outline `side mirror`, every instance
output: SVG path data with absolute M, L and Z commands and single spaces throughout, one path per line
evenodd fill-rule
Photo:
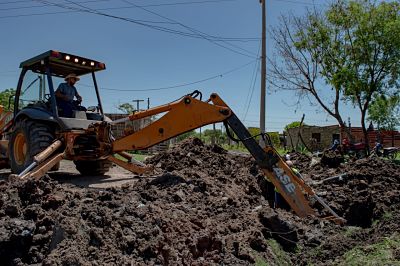
M 87 108 L 87 111 L 94 112 L 95 112 L 99 109 L 98 108 L 97 106 L 91 106 Z

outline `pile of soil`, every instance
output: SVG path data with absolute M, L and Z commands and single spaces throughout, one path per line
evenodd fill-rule
M 347 220 L 347 224 L 364 227 L 370 227 L 373 221 L 378 219 L 393 206 L 400 203 L 400 167 L 390 161 L 375 157 L 362 159 L 344 165 L 331 171 L 321 171 L 321 168 L 315 167 L 316 171 L 310 170 L 309 173 L 314 174 L 313 180 L 323 180 L 336 175 L 338 177 L 314 186 L 318 192 L 322 195 L 336 212 Z
M 332 173 L 347 172 L 348 178 L 339 182 L 323 183 L 315 187 L 332 207 L 351 224 L 365 226 L 352 235 L 342 233 L 347 229 L 331 222 L 313 217 L 302 219 L 290 212 L 271 208 L 264 197 L 263 186 L 264 178 L 251 157 L 228 154 L 222 147 L 204 145 L 198 138 L 183 141 L 172 149 L 149 159 L 146 163 L 154 165 L 161 174 L 146 177 L 118 188 L 99 189 L 81 188 L 66 183 L 60 184 L 46 176 L 40 180 L 18 181 L 12 180 L 0 182 L 0 257 L 5 265 L 23 265 L 39 263 L 46 265 L 103 265 L 107 264 L 128 265 L 212 265 L 216 264 L 237 265 L 252 265 L 258 262 L 266 262 L 270 265 L 279 265 L 283 262 L 290 264 L 319 264 L 340 263 L 341 257 L 351 246 L 373 243 L 393 230 L 398 232 L 399 204 L 399 167 L 394 165 L 387 166 L 385 161 L 359 161 L 355 164 L 324 172 L 324 165 L 303 166 L 308 176 L 320 181 Z M 372 219 L 380 218 L 385 212 L 393 212 L 392 219 L 384 222 L 361 224 L 360 214 Z M 284 255 L 278 253 L 270 241 L 275 241 L 281 245 Z M 322 249 L 317 257 L 315 249 Z

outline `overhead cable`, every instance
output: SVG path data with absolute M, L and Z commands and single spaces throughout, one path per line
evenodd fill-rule
M 210 77 L 195 81 L 172 86 L 155 88 L 145 89 L 116 89 L 103 87 L 99 88 L 102 90 L 115 91 L 125 91 L 129 92 L 136 91 L 153 91 L 166 90 L 176 88 L 183 87 L 200 83 L 218 78 L 222 78 L 222 77 L 231 73 L 239 70 L 251 64 L 255 61 L 257 60 L 258 61 L 260 59 L 256 59 L 249 62 L 245 64 L 232 69 L 220 74 L 216 75 Z M 92 87 L 88 85 L 82 84 L 81 85 L 89 87 Z

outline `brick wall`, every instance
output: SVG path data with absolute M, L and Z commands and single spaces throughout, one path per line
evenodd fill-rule
M 340 138 L 340 128 L 336 125 L 331 126 L 322 127 L 314 126 L 303 126 L 300 131 L 300 133 L 307 147 L 314 151 L 321 151 L 331 146 L 335 138 Z M 297 145 L 302 146 L 302 143 L 298 135 L 299 131 L 299 128 L 290 128 L 286 133 L 287 137 L 287 146 L 289 150 L 294 149 Z
M 151 123 L 152 122 L 150 118 L 144 118 L 137 120 L 133 121 L 129 121 L 112 125 L 112 131 L 115 138 L 118 139 L 130 134 L 131 134 L 145 127 Z M 143 152 L 154 153 L 164 151 L 169 148 L 169 140 L 168 140 L 151 147 L 147 150 L 143 150 Z M 125 114 L 107 114 L 105 115 L 114 121 L 115 120 L 121 119 L 127 117 L 127 115 Z

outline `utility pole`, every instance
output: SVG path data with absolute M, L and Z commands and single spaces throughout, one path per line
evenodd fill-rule
M 262 5 L 262 45 L 261 66 L 261 84 L 260 105 L 260 131 L 261 133 L 265 133 L 265 127 L 266 99 L 266 4 L 266 0 L 259 0 Z M 265 147 L 265 143 L 261 137 L 260 144 Z
M 137 111 L 139 111 L 139 102 L 143 102 L 145 100 L 136 99 L 138 100 L 132 100 L 132 102 L 136 102 L 137 106 L 136 112 Z
M 216 142 L 216 130 L 215 123 L 213 123 L 213 133 L 211 141 L 211 143 L 213 146 Z

